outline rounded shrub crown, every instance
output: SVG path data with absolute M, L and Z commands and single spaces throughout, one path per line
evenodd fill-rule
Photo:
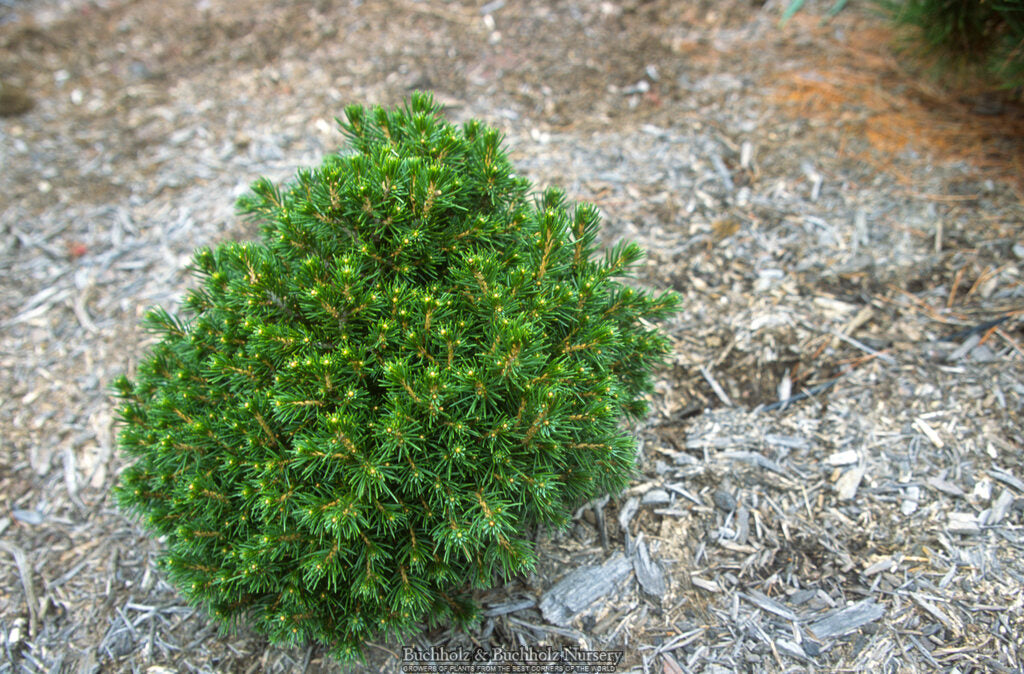
M 328 156 L 318 169 L 304 170 L 283 190 L 261 179 L 238 206 L 262 226 L 260 243 L 231 243 L 195 252 L 194 269 L 202 284 L 186 296 L 184 318 L 152 309 L 144 321 L 161 338 L 140 364 L 134 381 L 119 379 L 120 448 L 136 460 L 124 472 L 116 496 L 167 542 L 161 563 L 187 597 L 227 623 L 244 617 L 275 641 L 319 641 L 340 655 L 358 654 L 361 643 L 379 631 L 403 633 L 424 620 L 462 620 L 473 614 L 465 591 L 532 568 L 536 556 L 526 530 L 531 524 L 562 525 L 582 501 L 623 488 L 632 474 L 636 447 L 619 420 L 643 414 L 652 365 L 665 354 L 666 340 L 645 322 L 669 315 L 675 295 L 652 296 L 617 282 L 642 255 L 631 243 L 594 256 L 599 217 L 595 206 L 566 207 L 562 193 L 551 189 L 530 201 L 528 181 L 512 173 L 499 133 L 474 120 L 458 128 L 446 122 L 431 97 L 418 93 L 401 109 L 348 107 L 343 125 L 352 153 Z

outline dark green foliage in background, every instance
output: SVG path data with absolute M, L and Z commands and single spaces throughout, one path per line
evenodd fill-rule
M 1024 85 L 1024 0 L 876 0 L 898 28 L 905 29 L 905 48 L 932 66 L 936 73 L 955 77 L 958 85 L 1012 88 Z
M 565 525 L 579 503 L 625 487 L 634 469 L 635 447 L 621 420 L 644 414 L 651 369 L 667 352 L 667 340 L 650 324 L 674 312 L 676 295 L 652 295 L 619 283 L 643 252 L 629 243 L 597 255 L 598 211 L 588 203 L 570 207 L 556 189 L 531 198 L 529 182 L 513 173 L 498 132 L 472 120 L 459 128 L 445 121 L 432 97 L 418 93 L 402 109 L 348 107 L 343 125 L 351 153 L 330 156 L 282 188 L 261 179 L 238 205 L 261 226 L 262 240 L 197 250 L 193 267 L 202 284 L 187 295 L 183 317 L 152 309 L 144 322 L 160 339 L 141 362 L 134 379 L 118 380 L 120 447 L 134 462 L 124 473 L 116 495 L 155 534 L 166 538 L 162 567 L 189 599 L 226 623 L 244 619 L 278 643 L 321 642 L 341 657 L 352 656 L 378 632 L 405 634 L 423 622 L 466 621 L 475 613 L 467 593 L 529 570 L 536 563 L 529 527 Z
M 1024 81 L 1024 0 L 871 0 L 871 4 L 879 8 L 901 33 L 901 48 L 928 66 L 935 76 L 957 87 L 971 89 L 1018 89 L 1015 93 L 1019 99 Z M 780 20 L 781 28 L 805 5 L 805 0 L 790 0 Z M 848 0 L 836 0 L 826 16 L 832 17 L 846 6 Z

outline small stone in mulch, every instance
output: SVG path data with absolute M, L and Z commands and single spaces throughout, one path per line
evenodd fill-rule
M 716 506 L 723 511 L 728 513 L 734 511 L 737 505 L 735 497 L 727 491 L 719 489 L 715 491 L 713 495 L 713 500 Z

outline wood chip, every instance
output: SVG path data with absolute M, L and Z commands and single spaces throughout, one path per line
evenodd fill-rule
M 942 449 L 944 446 L 944 442 L 932 426 L 930 426 L 923 418 L 919 417 L 913 422 L 914 427 L 921 431 L 931 442 L 937 449 Z
M 35 637 L 39 622 L 38 609 L 39 605 L 32 577 L 32 567 L 24 550 L 19 547 L 4 540 L 0 540 L 0 550 L 4 551 L 13 556 L 20 578 L 25 597 L 24 601 L 29 613 L 29 637 Z
M 619 524 L 622 531 L 628 533 L 629 529 L 629 524 L 639 507 L 640 499 L 634 496 L 628 499 L 621 507 L 619 512 L 618 519 Z
M 771 598 L 756 590 L 750 590 L 749 593 L 738 593 L 741 598 L 769 612 L 788 620 L 796 622 L 798 618 L 793 612 Z
M 709 592 L 720 593 L 723 591 L 720 585 L 715 581 L 706 579 L 696 576 L 691 576 L 691 583 L 695 586 Z
M 852 500 L 855 496 L 858 488 L 866 472 L 866 468 L 862 466 L 849 469 L 842 474 L 835 484 L 835 490 L 840 500 Z
M 993 525 L 1001 523 L 1013 505 L 1014 499 L 1013 495 L 1008 490 L 1003 489 L 993 505 L 987 521 L 988 524 Z
M 859 452 L 855 450 L 847 450 L 831 454 L 827 459 L 828 464 L 834 466 L 843 466 L 855 464 L 859 461 L 860 457 Z
M 751 546 L 738 544 L 728 540 L 723 539 L 719 541 L 719 545 L 723 548 L 730 551 L 745 554 L 749 554 L 757 552 L 757 549 Z
M 932 477 L 927 480 L 928 485 L 939 491 L 954 496 L 961 497 L 965 495 L 965 491 L 958 486 L 943 479 L 938 477 Z
M 665 595 L 667 588 L 665 574 L 658 562 L 651 559 L 646 543 L 641 535 L 636 542 L 634 552 L 632 556 L 633 568 L 640 585 L 647 594 L 660 599 Z
M 734 459 L 746 462 L 782 475 L 786 475 L 786 470 L 777 463 L 756 452 L 742 451 L 727 451 L 720 454 L 723 458 Z
M 977 482 L 972 490 L 971 489 L 970 498 L 972 503 L 986 503 L 991 500 L 993 485 L 992 481 L 987 479 L 982 479 Z
M 826 639 L 851 633 L 864 625 L 879 619 L 885 614 L 885 608 L 873 599 L 868 598 L 837 611 L 809 625 L 808 629 L 819 639 Z
M 610 594 L 622 580 L 628 576 L 633 567 L 632 562 L 621 553 L 616 553 L 600 566 L 585 566 L 572 571 L 544 593 L 539 603 L 539 607 L 545 619 L 554 624 L 564 627 L 568 626 L 574 617 L 600 598 Z
M 732 402 L 725 391 L 711 373 L 709 368 L 701 366 L 700 371 L 702 375 L 711 387 L 716 396 L 719 398 L 726 407 L 732 407 Z
M 677 484 L 670 484 L 666 485 L 666 488 L 674 492 L 679 494 L 699 507 L 704 503 L 695 495 L 680 484 L 676 483 Z
M 907 487 L 904 491 L 904 497 L 901 503 L 901 511 L 905 516 L 909 516 L 917 510 L 920 499 L 920 488 L 915 485 Z
M 513 613 L 535 607 L 537 603 L 536 599 L 529 598 L 526 599 L 511 601 L 493 605 L 480 612 L 484 617 L 493 617 Z
M 870 577 L 882 572 L 891 572 L 896 570 L 899 566 L 899 562 L 896 558 L 890 557 L 885 557 L 869 565 L 862 573 L 865 577 Z
M 651 489 L 643 495 L 641 502 L 644 505 L 663 505 L 671 502 L 671 497 L 665 489 L 656 488 L 658 489 Z
M 948 516 L 947 528 L 951 533 L 965 535 L 976 535 L 981 533 L 981 529 L 976 515 L 972 513 L 956 512 L 950 512 Z
M 668 653 L 662 653 L 661 655 L 663 663 L 663 674 L 684 674 L 684 670 L 682 668 L 672 655 Z
M 850 344 L 855 347 L 890 364 L 897 364 L 896 360 L 890 356 L 884 353 L 872 348 L 853 338 L 838 331 L 833 330 L 832 333 L 835 337 Z
M 781 638 L 774 641 L 776 646 L 780 652 L 790 656 L 802 659 L 807 659 L 807 655 L 801 645 L 791 640 L 783 638 Z
M 938 620 L 952 632 L 955 637 L 959 637 L 962 633 L 963 629 L 963 625 L 960 620 L 942 611 L 938 606 L 926 599 L 918 593 L 911 593 L 911 596 L 917 604 Z
M 810 444 L 807 438 L 803 437 L 782 435 L 773 433 L 767 433 L 764 437 L 765 444 L 799 450 L 806 450 L 810 448 Z
M 735 541 L 739 544 L 744 545 L 748 542 L 750 531 L 749 521 L 751 512 L 746 506 L 741 506 L 736 513 L 735 523 L 736 533 Z
M 31 509 L 15 509 L 10 512 L 14 519 L 22 523 L 32 525 L 41 525 L 45 520 L 45 515 L 37 510 Z
M 989 469 L 989 475 L 995 479 L 1003 483 L 1016 489 L 1020 492 L 1024 493 L 1024 482 L 1010 473 L 997 467 L 993 467 Z

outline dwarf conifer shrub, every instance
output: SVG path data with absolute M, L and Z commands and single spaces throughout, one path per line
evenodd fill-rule
M 348 107 L 343 125 L 352 152 L 327 157 L 318 169 L 302 170 L 284 189 L 260 179 L 238 205 L 261 225 L 261 241 L 199 249 L 193 262 L 201 284 L 187 295 L 182 317 L 154 308 L 144 322 L 160 339 L 139 365 L 134 380 L 118 380 L 121 449 L 135 459 L 117 486 L 118 500 L 166 542 L 161 565 L 185 595 L 225 622 L 245 619 L 276 642 L 317 641 L 346 657 L 379 632 L 405 633 L 422 621 L 465 620 L 474 614 L 468 591 L 527 570 L 536 562 L 528 527 L 565 524 L 579 503 L 628 484 L 636 451 L 620 420 L 643 414 L 652 365 L 666 353 L 666 340 L 647 323 L 671 314 L 677 297 L 642 292 L 618 282 L 643 253 L 632 243 L 595 255 L 599 212 L 585 203 L 569 209 L 556 189 L 530 200 L 528 181 L 513 174 L 498 132 L 474 120 L 460 127 L 445 122 L 432 98 L 420 93 L 401 109 Z

